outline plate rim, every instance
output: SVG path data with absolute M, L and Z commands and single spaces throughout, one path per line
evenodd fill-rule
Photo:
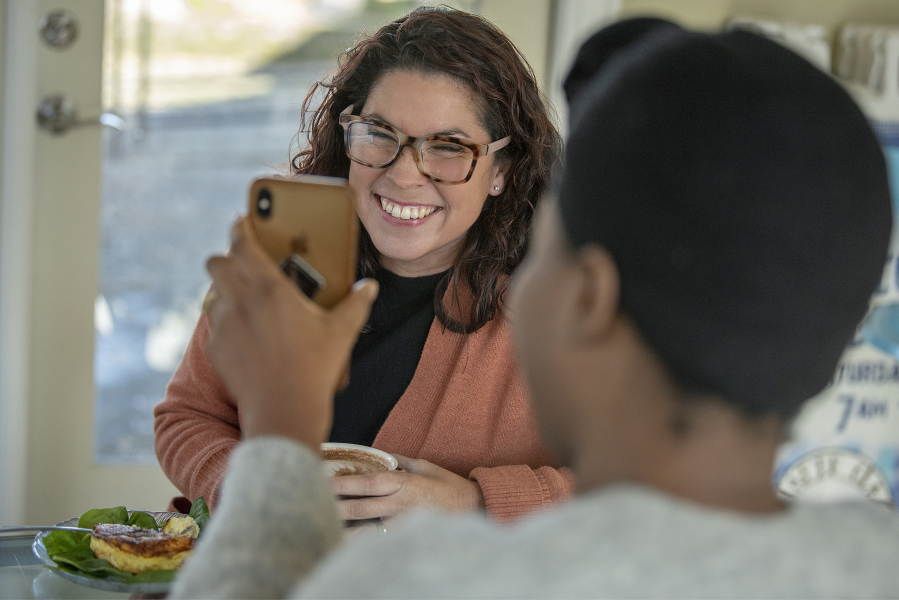
M 45 531 L 36 534 L 32 546 L 32 550 L 39 560 L 54 573 L 62 578 L 84 586 L 106 591 L 140 593 L 158 593 L 167 592 L 171 586 L 171 582 L 124 583 L 113 579 L 97 579 L 75 574 L 61 569 L 48 555 L 42 539 L 51 532 Z M 157 524 L 163 524 L 170 518 L 174 516 L 187 516 L 182 513 L 165 511 L 152 511 L 151 510 L 127 510 L 129 517 L 136 512 L 142 512 L 150 514 L 156 520 Z M 74 517 L 55 524 L 59 526 L 77 526 L 80 517 Z

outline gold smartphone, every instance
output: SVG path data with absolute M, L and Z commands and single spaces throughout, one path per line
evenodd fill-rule
M 314 301 L 325 308 L 331 308 L 349 293 L 356 278 L 356 258 L 358 242 L 358 221 L 352 196 L 346 180 L 341 178 L 302 175 L 284 179 L 267 178 L 255 180 L 250 187 L 248 213 L 255 233 L 262 246 L 288 276 Z

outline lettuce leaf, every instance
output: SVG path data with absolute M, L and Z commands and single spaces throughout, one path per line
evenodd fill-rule
M 189 514 L 196 522 L 199 528 L 198 538 L 203 535 L 204 530 L 208 523 L 210 518 L 209 510 L 206 502 L 203 496 L 199 496 L 192 504 Z
M 178 574 L 178 570 L 156 570 L 154 571 L 147 571 L 133 575 L 126 583 L 165 583 L 173 581 Z
M 43 542 L 48 554 L 51 558 L 55 555 L 70 552 L 82 546 L 89 548 L 90 538 L 90 533 L 57 530 L 51 532 L 43 538 Z
M 61 569 L 80 575 L 97 579 L 103 579 L 111 577 L 130 584 L 133 577 L 131 573 L 114 568 L 108 561 L 97 558 L 92 550 L 88 547 L 80 547 L 69 552 L 50 556 Z
M 146 529 L 158 531 L 159 527 L 154 517 L 145 512 L 139 511 L 134 511 L 126 523 L 127 525 L 140 527 Z
M 83 514 L 79 520 L 78 527 L 92 529 L 94 525 L 102 523 L 107 524 L 127 524 L 129 518 L 127 510 L 123 505 L 118 507 L 102 509 L 92 509 Z

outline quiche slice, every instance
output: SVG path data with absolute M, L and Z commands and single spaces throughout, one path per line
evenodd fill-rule
M 97 557 L 106 560 L 118 569 L 134 573 L 156 570 L 177 570 L 193 549 L 198 530 L 196 526 L 186 534 L 178 533 L 191 526 L 183 521 L 193 518 L 181 518 L 167 531 L 156 531 L 133 526 L 114 524 L 98 524 L 94 526 L 91 536 L 90 546 Z

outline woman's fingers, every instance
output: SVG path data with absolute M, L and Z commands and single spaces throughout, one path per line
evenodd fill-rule
M 331 483 L 334 494 L 342 498 L 338 501 L 338 511 L 341 518 L 345 520 L 353 520 L 366 519 L 387 516 L 392 516 L 401 512 L 406 508 L 403 504 L 405 500 L 398 492 L 402 489 L 404 473 L 394 471 L 371 474 L 331 477 Z
M 402 490 L 408 482 L 409 474 L 395 471 L 362 475 L 331 477 L 332 490 L 340 497 L 338 501 L 338 513 L 343 520 L 355 520 L 394 516 L 415 505 L 409 504 L 410 498 L 409 490 Z
M 231 247 L 229 251 L 229 257 L 233 259 L 238 270 L 243 274 L 249 276 L 256 276 L 263 274 L 269 277 L 275 276 L 286 279 L 273 260 L 266 252 L 256 236 L 249 218 L 244 216 L 235 223 L 231 232 Z
M 478 484 L 425 460 L 395 455 L 402 470 L 363 475 L 335 477 L 331 480 L 333 492 L 342 498 L 338 503 L 339 513 L 344 520 L 351 520 L 393 516 L 414 508 L 423 508 L 454 511 L 476 510 L 483 507 L 483 497 Z
M 395 472 L 382 472 L 373 474 L 338 476 L 330 478 L 333 492 L 339 496 L 384 496 L 396 493 L 402 486 L 401 473 Z
M 352 521 L 376 518 L 382 518 L 391 517 L 401 513 L 410 508 L 405 506 L 400 506 L 392 496 L 386 496 L 384 497 L 369 497 L 357 499 L 348 499 L 338 500 L 337 504 L 339 517 L 345 521 Z
M 257 241 L 248 218 L 244 216 L 233 225 L 231 233 L 231 245 L 227 256 L 214 256 L 207 261 L 207 270 L 213 278 L 213 298 L 206 307 L 208 312 L 213 304 L 217 304 L 220 297 L 227 296 L 239 306 L 251 303 L 254 295 L 277 288 L 279 271 Z
M 392 454 L 398 460 L 398 468 L 406 472 L 426 475 L 427 474 L 432 474 L 436 475 L 443 470 L 432 463 L 425 460 L 411 458 L 396 454 Z
M 213 256 L 207 261 L 206 268 L 212 278 L 213 282 L 204 305 L 204 309 L 213 326 L 220 322 L 222 316 L 229 313 L 228 307 L 238 298 L 245 296 L 247 292 L 247 282 L 239 276 L 231 260 L 223 256 Z

